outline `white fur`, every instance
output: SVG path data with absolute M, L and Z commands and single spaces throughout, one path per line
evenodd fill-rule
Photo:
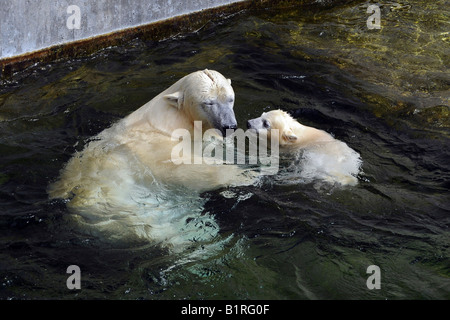
M 217 231 L 212 217 L 202 215 L 202 200 L 199 196 L 199 192 L 235 184 L 248 183 L 242 170 L 235 166 L 199 165 L 175 165 L 171 160 L 171 150 L 178 142 L 171 140 L 171 134 L 176 129 L 187 129 L 192 135 L 194 130 L 194 121 L 202 121 L 203 131 L 213 128 L 223 119 L 213 119 L 222 106 L 232 109 L 225 110 L 229 121 L 235 120 L 232 105 L 234 98 L 231 82 L 216 71 L 202 70 L 191 74 L 181 79 L 137 110 L 111 127 L 103 131 L 88 144 L 83 151 L 74 155 L 63 169 L 59 179 L 49 187 L 49 197 L 66 199 L 68 207 L 75 213 L 74 218 L 82 228 L 104 239 L 116 240 L 133 239 L 151 239 L 157 242 L 166 242 L 176 247 L 182 242 L 188 242 L 194 239 L 214 237 Z M 213 113 L 201 107 L 204 102 L 212 99 L 220 104 Z M 210 220 L 202 229 L 196 223 L 186 224 L 187 217 L 192 221 Z
M 342 185 L 357 185 L 357 178 L 362 162 L 359 154 L 343 142 L 336 139 L 326 132 L 318 129 L 302 125 L 285 112 L 280 110 L 274 110 L 263 114 L 258 118 L 249 121 L 249 127 L 257 130 L 262 134 L 266 133 L 270 138 L 270 129 L 278 129 L 280 145 L 282 147 L 279 152 L 290 153 L 295 153 L 297 160 L 292 164 L 296 166 L 295 171 L 299 178 L 306 182 L 310 182 L 318 179 L 333 183 L 338 183 Z

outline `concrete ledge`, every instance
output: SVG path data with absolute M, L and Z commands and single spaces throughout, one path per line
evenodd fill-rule
M 108 46 L 119 45 L 137 37 L 154 40 L 159 40 L 180 33 L 189 32 L 197 29 L 209 21 L 219 19 L 254 5 L 256 1 L 229 1 L 217 0 L 210 1 L 204 0 L 188 2 L 192 4 L 191 10 L 200 9 L 196 11 L 190 11 L 186 7 L 173 8 L 169 11 L 161 9 L 147 21 L 142 18 L 132 18 L 133 12 L 121 15 L 117 23 L 112 22 L 111 9 L 118 10 L 122 6 L 114 7 L 111 3 L 121 2 L 123 6 L 130 5 L 132 0 L 109 0 L 111 8 L 93 8 L 94 4 L 89 5 L 92 17 L 88 18 L 84 23 L 92 25 L 84 27 L 87 31 L 83 31 L 83 22 L 80 29 L 69 30 L 66 25 L 66 20 L 71 16 L 65 12 L 70 0 L 42 0 L 43 5 L 39 5 L 40 11 L 55 8 L 56 4 L 46 6 L 45 2 L 60 2 L 56 11 L 62 14 L 62 18 L 50 17 L 41 12 L 32 15 L 33 19 L 38 19 L 42 14 L 52 21 L 33 21 L 29 24 L 25 21 L 19 21 L 18 16 L 26 17 L 28 12 L 16 13 L 25 5 L 26 0 L 6 0 L 6 4 L 0 7 L 0 17 L 10 17 L 10 19 L 1 19 L 0 23 L 2 56 L 0 56 L 0 78 L 8 77 L 14 72 L 22 69 L 41 61 L 51 61 L 66 57 L 77 57 L 86 55 Z M 208 5 L 226 2 L 229 4 L 205 9 L 201 9 L 201 2 L 208 2 Z M 105 24 L 89 22 L 98 18 L 103 17 Z M 163 1 L 154 1 L 134 0 L 140 2 L 148 2 L 155 6 Z
M 46 62 L 68 57 L 78 57 L 87 55 L 109 46 L 120 45 L 137 37 L 147 40 L 160 40 L 181 33 L 191 32 L 201 27 L 210 21 L 218 20 L 242 10 L 262 8 L 273 6 L 301 6 L 310 4 L 323 6 L 352 1 L 338 0 L 196 0 L 191 1 L 159 0 L 103 0 L 99 1 L 75 0 L 3 0 L 0 9 L 0 78 L 8 77 L 13 73 L 41 61 Z M 75 11 L 68 10 L 71 5 L 79 7 L 79 29 L 68 27 L 74 20 Z
M 0 39 L 0 59 L 8 58 L 65 43 L 72 42 L 143 25 L 203 10 L 222 6 L 244 1 L 242 0 L 192 0 L 188 1 L 170 0 L 101 0 L 97 1 L 89 0 L 2 0 L 0 8 L 0 31 L 2 35 Z

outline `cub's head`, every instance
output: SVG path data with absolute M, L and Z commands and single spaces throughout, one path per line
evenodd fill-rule
M 286 145 L 293 144 L 297 142 L 298 138 L 293 129 L 294 125 L 298 125 L 298 122 L 294 119 L 287 113 L 281 110 L 275 110 L 263 113 L 260 117 L 254 119 L 248 120 L 247 125 L 248 129 L 253 129 L 260 134 L 265 134 L 269 139 L 271 136 L 271 129 L 277 129 L 279 136 L 279 141 L 280 145 Z
M 203 130 L 211 129 L 213 128 L 219 130 L 224 137 L 228 129 L 237 129 L 237 123 L 233 109 L 235 96 L 233 89 L 231 86 L 231 80 L 226 78 L 219 72 L 205 69 L 205 70 L 192 73 L 184 78 L 179 91 L 165 96 L 164 97 L 171 105 L 181 110 L 193 121 L 202 121 L 202 126 Z

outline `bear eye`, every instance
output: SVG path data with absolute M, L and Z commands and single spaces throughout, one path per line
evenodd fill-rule
M 270 122 L 268 120 L 264 119 L 263 122 L 264 129 L 265 128 L 270 128 Z

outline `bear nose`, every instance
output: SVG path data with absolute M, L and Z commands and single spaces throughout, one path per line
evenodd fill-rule
M 237 124 L 230 124 L 228 125 L 224 125 L 223 127 L 223 131 L 225 131 L 229 129 L 236 130 L 237 128 Z
M 247 122 L 247 128 L 250 129 L 251 128 L 251 124 L 250 120 L 248 121 Z
M 222 126 L 222 132 L 223 136 L 226 136 L 231 133 L 226 131 L 228 130 L 233 130 L 233 131 L 237 129 L 237 124 L 229 124 L 231 125 L 226 125 Z

